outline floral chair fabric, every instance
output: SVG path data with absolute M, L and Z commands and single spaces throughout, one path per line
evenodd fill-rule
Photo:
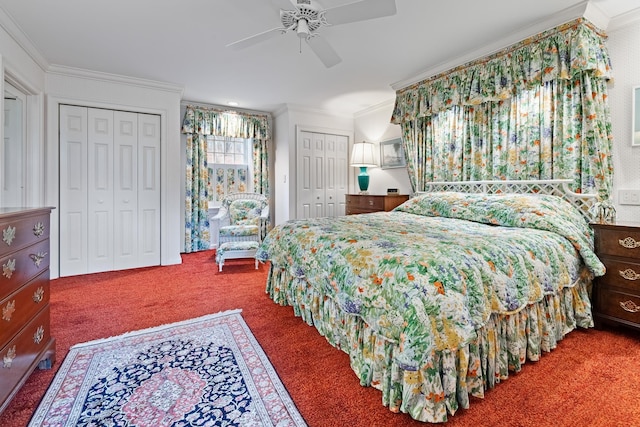
M 219 237 L 218 241 L 219 245 L 228 242 L 251 241 L 261 242 L 269 215 L 269 209 L 267 197 L 265 195 L 254 193 L 234 193 L 227 196 L 223 199 L 221 210 L 215 218 L 221 221 L 221 225 L 219 228 Z

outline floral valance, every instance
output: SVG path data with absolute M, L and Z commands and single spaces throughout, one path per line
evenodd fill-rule
M 182 126 L 182 133 L 191 134 L 211 135 L 249 139 L 270 139 L 269 121 L 267 115 L 242 113 L 230 111 L 226 111 L 189 106 L 187 106 Z
M 590 72 L 595 77 L 609 79 L 611 70 L 609 57 L 605 44 L 606 36 L 583 17 L 527 39 L 488 57 L 461 66 L 397 91 L 396 102 L 391 122 L 397 124 L 438 113 L 455 105 L 477 105 L 482 103 L 506 99 L 521 91 L 558 79 L 570 79 L 582 72 Z

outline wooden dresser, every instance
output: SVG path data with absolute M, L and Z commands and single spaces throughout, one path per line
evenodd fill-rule
M 346 215 L 377 212 L 384 211 L 389 211 L 401 204 L 409 199 L 409 195 L 382 195 L 346 194 Z
M 594 302 L 594 316 L 597 323 L 601 322 L 629 326 L 640 330 L 640 223 L 617 223 L 615 224 L 592 224 L 595 234 L 595 249 L 598 256 L 605 265 L 607 270 L 605 275 L 595 279 L 593 294 Z
M 0 213 L 0 265 L 2 269 L 0 273 L 0 413 L 4 409 L 35 368 L 50 368 L 55 361 L 55 341 L 50 335 L 49 286 L 49 271 L 50 249 L 49 240 L 50 208 L 1 208 Z

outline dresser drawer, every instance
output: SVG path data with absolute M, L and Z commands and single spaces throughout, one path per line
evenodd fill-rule
M 0 225 L 0 257 L 34 243 L 48 239 L 49 235 L 49 213 L 45 214 L 35 215 L 12 220 L 10 219 Z
M 19 334 L 12 339 L 7 345 L 0 349 L 0 401 L 4 401 L 18 384 L 24 379 L 25 372 L 28 372 L 39 363 L 42 356 L 46 351 L 47 347 L 52 348 L 49 317 L 49 306 L 46 306 L 38 315 L 21 330 Z
M 47 239 L 37 244 L 26 248 L 14 253 L 10 254 L 0 259 L 0 299 L 3 299 L 20 287 L 27 281 L 48 269 L 50 257 L 49 250 L 49 240 Z
M 604 276 L 598 278 L 598 281 L 609 286 L 613 286 L 623 288 L 633 292 L 640 294 L 640 259 L 637 263 L 624 261 L 619 259 L 612 259 L 605 257 L 601 257 L 601 261 L 606 265 L 606 272 Z
M 0 346 L 8 341 L 39 311 L 49 303 L 49 270 L 46 270 L 34 279 L 18 290 L 0 302 Z
M 347 204 L 352 206 L 356 209 L 376 211 L 384 210 L 384 198 L 380 197 L 364 195 L 359 195 L 354 197 L 349 195 L 347 198 Z
M 636 229 L 628 229 L 622 227 L 618 228 L 604 228 L 600 229 L 596 236 L 595 244 L 599 255 L 608 255 L 639 259 L 640 261 L 640 230 Z
M 629 293 L 615 289 L 606 288 L 598 290 L 598 298 L 596 304 L 597 314 L 634 323 L 640 327 L 640 295 L 633 293 Z

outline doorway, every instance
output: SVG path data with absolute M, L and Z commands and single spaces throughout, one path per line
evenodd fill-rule
M 27 146 L 26 141 L 26 110 L 27 102 L 26 95 L 6 80 L 4 86 L 4 135 L 2 143 L 2 187 L 0 197 L 0 207 L 18 207 L 26 205 Z

